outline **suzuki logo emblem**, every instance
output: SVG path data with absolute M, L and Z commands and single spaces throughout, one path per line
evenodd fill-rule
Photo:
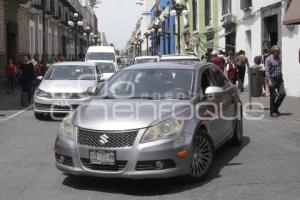
M 109 137 L 105 134 L 104 134 L 100 136 L 100 140 L 99 141 L 102 145 L 108 143 L 109 141 L 108 142 Z

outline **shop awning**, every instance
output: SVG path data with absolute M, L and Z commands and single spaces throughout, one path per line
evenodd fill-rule
M 292 0 L 288 10 L 284 18 L 283 23 L 285 25 L 293 25 L 300 24 L 300 11 L 299 13 L 300 7 L 300 1 L 298 0 Z

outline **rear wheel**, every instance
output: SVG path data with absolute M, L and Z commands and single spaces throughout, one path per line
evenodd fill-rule
M 189 170 L 189 174 L 187 175 L 188 181 L 192 182 L 197 181 L 199 181 L 205 179 L 208 175 L 212 166 L 214 159 L 214 146 L 211 140 L 207 134 L 206 133 L 202 134 L 196 134 L 193 139 L 192 146 L 192 161 Z
M 235 124 L 232 140 L 232 144 L 236 146 L 239 146 L 243 144 L 243 119 L 241 115 L 240 117 L 235 120 Z

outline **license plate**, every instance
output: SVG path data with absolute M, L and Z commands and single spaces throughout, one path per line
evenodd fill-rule
M 115 151 L 99 150 L 91 150 L 90 153 L 90 160 L 91 164 L 107 165 L 114 166 L 115 164 L 116 153 Z
M 70 103 L 67 101 L 60 101 L 55 104 L 58 106 L 70 106 Z

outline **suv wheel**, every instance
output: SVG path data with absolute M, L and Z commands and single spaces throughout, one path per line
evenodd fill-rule
M 45 118 L 44 113 L 35 112 L 34 114 L 36 119 L 40 120 L 44 120 Z

